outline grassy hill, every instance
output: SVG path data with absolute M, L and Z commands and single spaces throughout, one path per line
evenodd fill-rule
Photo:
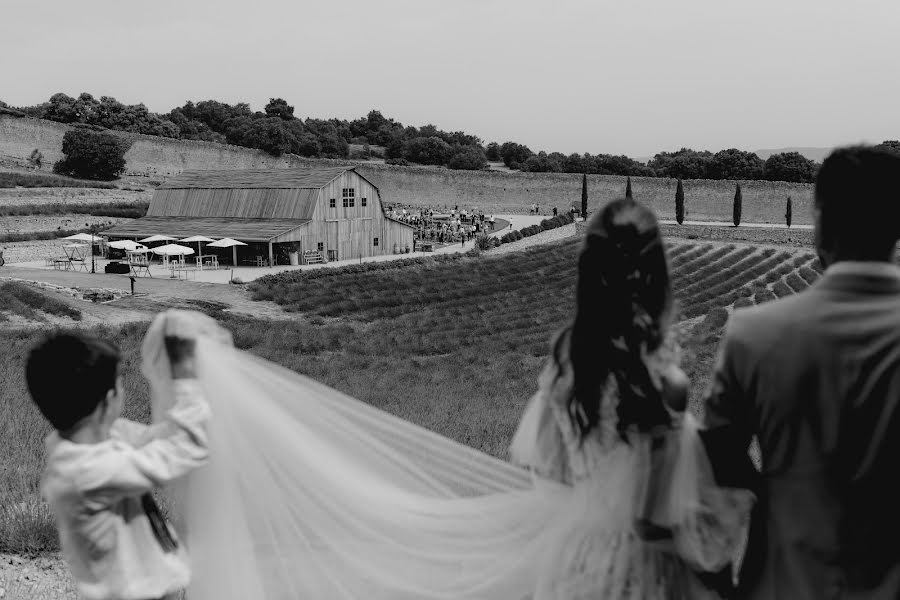
M 298 314 L 295 320 L 279 322 L 235 317 L 218 311 L 212 312 L 232 333 L 237 347 L 310 376 L 373 405 L 496 456 L 503 456 L 526 400 L 535 392 L 536 378 L 548 351 L 550 337 L 571 319 L 577 242 L 568 241 L 496 257 L 452 256 L 282 274 L 261 280 L 253 288 L 258 299 L 271 298 Z M 685 349 L 685 366 L 693 381 L 692 399 L 702 391 L 729 306 L 766 301 L 801 290 L 819 277 L 817 260 L 805 251 L 786 251 L 750 245 L 673 241 L 669 248 L 681 322 L 677 327 Z M 0 552 L 44 551 L 56 548 L 55 533 L 48 512 L 39 499 L 37 484 L 43 457 L 43 438 L 48 430 L 27 396 L 23 374 L 23 360 L 41 332 L 7 329 L 0 352 L 0 446 L 7 450 L 0 457 Z M 134 324 L 119 328 L 101 327 L 96 333 L 116 341 L 123 351 L 127 417 L 145 421 L 149 418 L 148 389 L 139 372 L 139 348 L 147 325 Z

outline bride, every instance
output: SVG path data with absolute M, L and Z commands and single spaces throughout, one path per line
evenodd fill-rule
M 500 461 L 373 408 L 314 381 L 233 348 L 229 334 L 203 314 L 179 320 L 197 342 L 197 375 L 214 412 L 209 430 L 211 463 L 169 490 L 192 560 L 191 599 L 297 598 L 454 599 L 701 598 L 713 594 L 698 583 L 697 572 L 718 572 L 739 560 L 751 497 L 748 492 L 716 488 L 691 415 L 683 413 L 688 381 L 677 365 L 677 351 L 665 336 L 673 305 L 665 253 L 653 213 L 628 198 L 610 203 L 590 221 L 578 264 L 577 309 L 572 325 L 559 334 L 511 445 L 511 463 Z M 163 346 L 164 314 L 152 324 L 143 345 L 143 369 L 150 382 L 154 421 L 169 408 L 171 380 Z

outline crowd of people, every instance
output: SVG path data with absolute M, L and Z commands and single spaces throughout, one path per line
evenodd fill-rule
M 388 207 L 386 213 L 389 218 L 414 226 L 414 238 L 418 241 L 426 241 L 434 243 L 452 243 L 469 241 L 484 233 L 495 232 L 496 220 L 493 215 L 487 215 L 482 211 L 478 210 L 460 209 L 458 205 L 444 213 L 436 213 L 434 209 L 399 205 Z

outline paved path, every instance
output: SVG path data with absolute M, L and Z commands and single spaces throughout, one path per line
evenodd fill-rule
M 793 225 L 789 228 L 784 224 L 748 223 L 741 222 L 739 228 L 781 229 L 813 230 L 815 225 L 797 224 Z M 682 225 L 713 226 L 734 228 L 733 222 L 715 221 L 684 221 Z M 658 220 L 662 224 L 674 225 L 678 222 L 674 220 Z
M 555 229 L 547 230 L 532 236 L 526 237 L 518 241 L 507 243 L 486 252 L 487 256 L 496 256 L 514 252 L 521 251 L 527 248 L 569 238 L 576 235 L 576 225 L 573 223 Z

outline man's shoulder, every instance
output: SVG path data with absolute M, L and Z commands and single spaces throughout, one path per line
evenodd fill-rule
M 810 317 L 816 299 L 808 291 L 797 294 L 755 306 L 737 309 L 730 316 L 726 329 L 726 337 L 730 340 L 740 340 L 746 342 L 756 340 L 760 341 L 774 337 L 781 337 L 787 332 L 798 327 L 802 328 L 806 319 Z

